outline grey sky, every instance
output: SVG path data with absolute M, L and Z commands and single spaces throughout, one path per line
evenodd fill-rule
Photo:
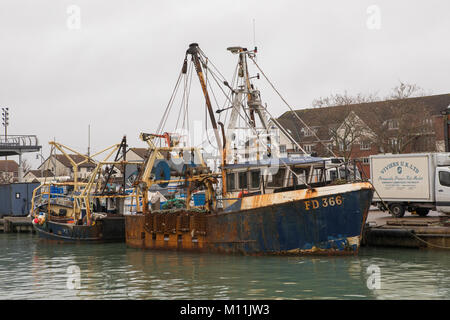
M 254 47 L 253 22 L 255 18 L 259 64 L 292 106 L 296 108 L 310 107 L 314 99 L 334 93 L 377 93 L 382 96 L 401 81 L 417 84 L 432 94 L 450 93 L 450 36 L 449 1 L 268 1 L 213 1 L 176 1 L 32 0 L 3 0 L 0 4 L 0 107 L 10 107 L 10 124 L 7 134 L 36 134 L 44 148 L 44 157 L 49 153 L 48 141 L 54 139 L 83 152 L 87 151 L 87 127 L 91 124 L 91 149 L 95 151 L 120 141 L 124 133 L 132 146 L 146 146 L 137 139 L 140 132 L 154 132 L 170 97 L 189 43 L 198 42 L 201 48 L 227 78 L 232 77 L 236 60 L 225 48 L 238 45 L 250 48 Z M 261 80 L 262 97 L 274 115 L 281 115 L 287 108 Z M 197 82 L 192 88 L 191 106 L 201 120 L 204 116 L 204 100 Z M 72 29 L 67 26 L 72 15 L 66 11 L 72 4 L 80 8 L 80 29 Z M 370 24 L 373 13 L 367 11 L 374 4 L 379 10 L 379 28 L 371 29 Z M 27 157 L 35 166 L 39 163 L 32 154 Z

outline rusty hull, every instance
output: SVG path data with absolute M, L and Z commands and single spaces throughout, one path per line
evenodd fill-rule
M 251 196 L 239 199 L 225 211 L 211 214 L 183 211 L 172 213 L 157 212 L 144 215 L 131 215 L 126 217 L 126 241 L 129 246 L 140 248 L 239 254 L 259 255 L 263 254 L 283 255 L 323 254 L 330 255 L 357 254 L 363 230 L 367 217 L 373 192 L 369 184 L 360 183 L 342 187 L 325 187 L 312 190 L 298 190 L 281 193 Z

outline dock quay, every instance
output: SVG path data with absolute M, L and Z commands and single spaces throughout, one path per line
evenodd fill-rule
M 377 246 L 390 247 L 419 248 L 436 249 L 446 249 L 450 248 L 450 216 L 434 212 L 430 212 L 429 216 L 423 217 L 411 214 L 407 214 L 401 218 L 396 218 L 385 212 L 377 210 L 370 210 L 362 241 L 362 246 L 366 246 L 379 247 Z
M 0 231 L 1 231 L 5 233 L 10 233 L 17 232 L 15 233 L 28 232 L 35 232 L 32 225 L 32 221 L 30 217 L 18 217 L 10 216 L 8 217 L 3 217 L 0 221 Z

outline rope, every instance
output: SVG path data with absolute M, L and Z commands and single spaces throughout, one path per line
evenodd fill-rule
M 170 99 L 164 113 L 156 132 L 158 133 L 156 134 L 161 134 L 162 129 L 165 125 L 169 114 L 172 107 L 175 96 L 178 90 L 179 85 L 183 74 L 180 71 L 180 73 Z

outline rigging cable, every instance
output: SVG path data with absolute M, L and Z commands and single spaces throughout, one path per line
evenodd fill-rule
M 246 118 L 242 116 L 242 115 L 238 110 L 238 114 L 248 126 L 253 131 L 256 136 L 256 137 L 261 144 L 262 145 L 267 147 L 268 146 L 266 142 L 262 141 L 260 136 L 258 132 L 251 124 L 251 120 L 248 115 L 245 111 L 245 107 L 243 103 L 241 101 L 240 104 L 242 107 L 244 111 Z M 302 181 L 309 187 L 311 187 L 307 182 L 296 173 L 280 158 L 277 159 L 288 169 L 286 170 L 290 171 L 295 177 L 296 175 L 297 179 Z M 216 82 L 218 86 L 221 90 L 225 96 L 230 102 L 231 103 L 233 103 L 230 98 L 224 91 L 221 85 L 219 85 L 214 73 L 210 69 L 210 72 L 213 78 Z
M 167 106 L 159 125 L 156 132 L 158 133 L 156 134 L 161 134 L 162 129 L 165 125 L 172 106 L 175 98 L 176 93 L 178 90 L 179 85 L 182 77 L 182 72 L 180 72 L 180 73 L 173 91 L 170 99 Z
M 314 130 L 311 129 L 297 114 L 293 109 L 282 96 L 265 74 L 256 62 L 254 58 L 250 56 L 248 57 L 253 61 L 255 65 L 261 73 L 281 99 L 288 107 L 290 110 L 296 117 L 318 140 L 322 145 L 324 145 L 327 150 L 335 157 L 337 157 L 335 153 L 326 145 L 325 145 L 317 135 Z

